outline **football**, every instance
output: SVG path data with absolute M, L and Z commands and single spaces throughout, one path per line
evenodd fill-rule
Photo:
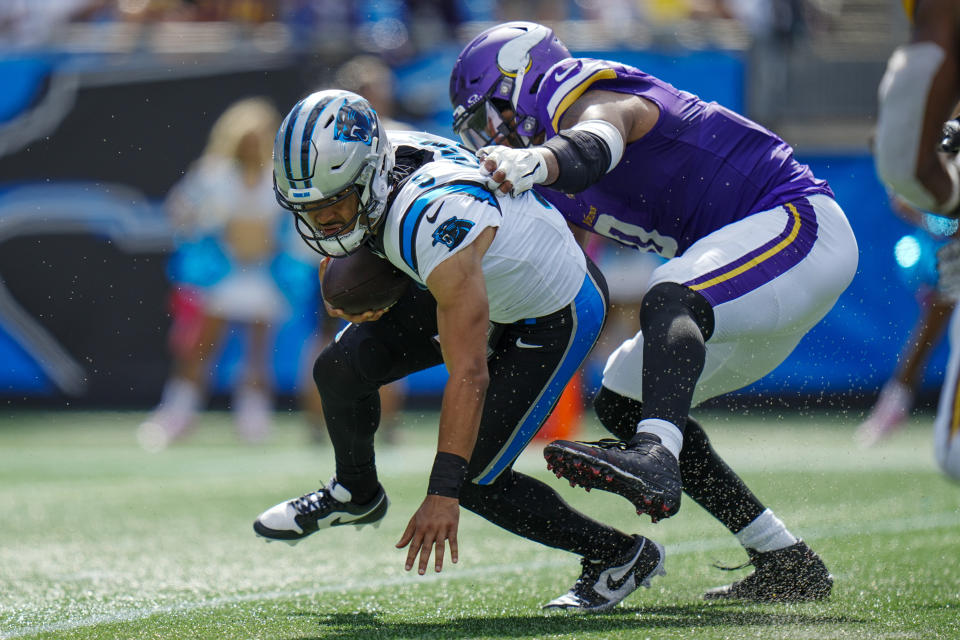
M 358 314 L 367 311 L 384 309 L 395 303 L 405 291 L 411 280 L 387 260 L 378 256 L 365 246 L 354 253 L 344 257 L 330 259 L 322 278 L 321 287 L 322 295 L 327 304 L 348 314 Z

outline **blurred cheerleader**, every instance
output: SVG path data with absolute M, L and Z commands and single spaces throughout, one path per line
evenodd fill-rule
M 215 121 L 205 151 L 168 195 L 166 205 L 180 240 L 168 269 L 176 288 L 173 297 L 174 322 L 171 333 L 171 348 L 174 358 L 172 374 L 165 386 L 160 403 L 140 428 L 137 436 L 145 449 L 160 450 L 189 430 L 203 406 L 210 369 L 230 331 L 242 331 L 246 336 L 243 370 L 234 386 L 232 407 L 239 435 L 247 442 L 260 442 L 270 434 L 273 399 L 270 360 L 273 327 L 290 315 L 291 306 L 275 280 L 278 261 L 282 256 L 285 216 L 277 204 L 272 190 L 271 159 L 273 139 L 279 125 L 279 114 L 265 98 L 247 98 L 234 103 Z

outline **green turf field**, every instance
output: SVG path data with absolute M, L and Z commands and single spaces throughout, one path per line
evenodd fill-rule
M 193 438 L 157 455 L 140 451 L 132 435 L 140 413 L 7 413 L 0 418 L 0 638 L 124 638 L 176 639 L 519 638 L 632 639 L 685 638 L 960 638 L 960 487 L 943 478 L 932 463 L 929 415 L 874 450 L 857 450 L 850 437 L 857 417 L 777 416 L 733 420 L 726 414 L 706 415 L 704 423 L 715 444 L 767 504 L 822 555 L 837 580 L 828 602 L 797 605 L 706 604 L 700 592 L 750 571 L 720 572 L 711 563 L 740 564 L 746 557 L 730 534 L 689 499 L 676 517 L 654 525 L 635 516 L 626 500 L 607 494 L 573 489 L 549 475 L 536 448 L 524 454 L 517 467 L 553 483 L 576 507 L 627 530 L 650 536 L 667 545 L 666 575 L 634 594 L 610 613 L 595 615 L 543 615 L 539 605 L 569 589 L 579 572 L 577 558 L 509 535 L 464 511 L 461 518 L 460 563 L 424 577 L 402 571 L 405 553 L 393 547 L 423 495 L 434 444 L 435 414 L 407 414 L 401 445 L 380 450 L 380 476 L 393 502 L 383 527 L 358 530 L 348 527 L 321 532 L 296 547 L 265 543 L 253 535 L 251 521 L 266 507 L 314 488 L 332 474 L 332 450 L 307 444 L 306 430 L 296 413 L 280 417 L 274 441 L 259 448 L 236 443 L 226 414 L 209 413 Z M 600 436 L 595 425 L 588 425 L 584 437 Z

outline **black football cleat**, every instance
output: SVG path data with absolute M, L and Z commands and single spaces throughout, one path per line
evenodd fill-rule
M 736 600 L 769 603 L 793 603 L 826 599 L 831 593 L 833 578 L 820 558 L 800 539 L 795 545 L 777 550 L 762 553 L 748 548 L 749 563 L 728 570 L 738 569 L 752 564 L 755 570 L 744 578 L 731 584 L 708 590 L 703 597 L 708 600 Z
M 659 544 L 642 536 L 634 535 L 635 543 L 629 551 L 619 558 L 609 561 L 581 559 L 582 573 L 570 591 L 542 606 L 545 611 L 603 611 L 613 607 L 641 586 L 649 588 L 651 579 L 656 576 L 665 574 L 663 563 L 665 555 L 664 548 Z
M 629 444 L 618 440 L 606 439 L 595 442 L 554 441 L 545 447 L 544 456 L 550 469 L 557 475 L 588 490 L 595 488 L 618 494 L 632 502 L 639 514 L 649 514 L 653 522 L 672 516 L 679 510 L 682 488 L 678 460 L 661 442 L 659 436 L 639 432 Z
M 387 512 L 389 501 L 382 486 L 378 486 L 378 492 L 372 500 L 362 506 L 352 502 L 350 492 L 333 478 L 328 486 L 295 499 L 280 503 L 263 512 L 255 521 L 253 527 L 256 533 L 268 541 L 278 540 L 293 545 L 320 529 L 346 525 L 362 526 L 371 525 L 377 528 Z

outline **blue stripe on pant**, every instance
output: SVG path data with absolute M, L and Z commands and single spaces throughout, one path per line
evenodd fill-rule
M 510 466 L 531 440 L 546 419 L 568 383 L 580 367 L 596 342 L 603 327 L 607 306 L 605 286 L 600 276 L 591 267 L 574 301 L 562 311 L 570 318 L 572 328 L 564 351 L 542 389 L 500 449 L 484 469 L 471 480 L 477 484 L 484 485 L 493 483 L 502 472 Z M 488 425 L 481 424 L 481 438 Z M 525 325 L 523 320 L 510 326 Z M 487 419 L 488 412 L 485 407 L 484 418 Z

